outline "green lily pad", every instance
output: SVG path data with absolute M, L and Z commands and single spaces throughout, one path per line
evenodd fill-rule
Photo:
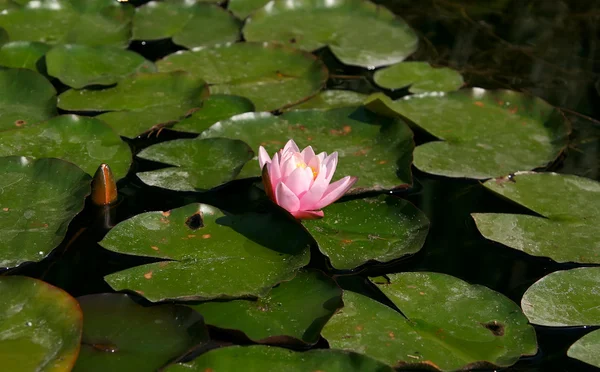
M 0 24 L 8 33 L 11 41 L 33 41 L 51 44 L 67 43 L 93 45 L 111 45 L 125 47 L 129 43 L 130 29 L 130 24 L 134 9 L 130 4 L 109 0 L 37 0 L 26 2 L 20 7 L 12 7 L 0 13 Z
M 227 9 L 231 12 L 237 17 L 241 19 L 245 18 L 258 9 L 262 8 L 266 4 L 270 1 L 268 0 L 229 0 L 228 3 Z
M 209 46 L 230 42 L 238 40 L 240 35 L 241 21 L 222 8 L 218 6 L 191 1 L 179 0 L 168 0 L 164 1 L 152 1 L 137 8 L 133 22 L 133 40 L 154 40 L 172 37 L 174 43 L 189 48 Z
M 4 44 L 0 49 L 0 65 L 11 68 L 22 68 L 32 70 L 38 72 L 43 72 L 40 67 L 42 58 L 51 47 L 47 44 L 36 42 L 15 41 Z
M 238 114 L 254 111 L 254 106 L 251 101 L 246 98 L 237 96 L 215 94 L 206 99 L 202 104 L 202 107 L 186 118 L 176 123 L 171 129 L 177 131 L 182 131 L 196 133 L 201 133 L 212 125 L 219 121 L 227 119 Z
M 410 86 L 409 91 L 413 93 L 432 92 L 447 92 L 457 90 L 464 84 L 463 76 L 458 72 L 452 69 L 445 67 L 435 68 L 426 62 L 404 62 L 376 71 L 373 77 L 376 84 L 384 88 L 391 89 L 398 89 Z
M 160 143 L 149 147 L 140 152 L 137 156 L 141 158 L 156 161 L 176 166 L 169 168 L 165 168 L 147 172 L 136 173 L 138 177 L 145 183 L 151 186 L 155 186 L 178 191 L 205 191 L 221 185 L 234 179 L 244 164 L 254 156 L 253 151 L 242 141 L 223 138 L 217 138 L 197 139 L 182 139 Z
M 76 300 L 62 290 L 37 279 L 19 276 L 1 276 L 0 281 L 0 291 L 3 297 L 0 307 L 0 358 L 4 370 L 14 372 L 47 371 L 53 372 L 70 371 L 79 353 L 82 324 L 82 314 Z
M 274 0 L 252 14 L 246 21 L 243 31 L 245 39 L 249 41 L 272 41 L 288 44 L 304 50 L 312 51 L 327 45 L 336 57 L 345 64 L 373 68 L 402 61 L 409 56 L 417 49 L 418 37 L 404 21 L 385 8 L 366 1 L 358 0 L 296 0 L 292 2 L 284 0 Z
M 382 196 L 378 198 L 359 199 L 333 204 L 325 209 L 326 218 L 315 220 L 304 221 L 304 225 L 318 243 L 319 248 L 330 260 L 333 267 L 339 269 L 352 269 L 371 261 L 385 262 L 418 252 L 423 245 L 429 229 L 429 221 L 424 214 L 409 202 L 398 198 Z
M 102 371 L 155 371 L 171 360 L 184 354 L 194 346 L 207 342 L 209 338 L 201 316 L 186 306 L 169 304 L 146 307 L 137 304 L 125 294 L 107 294 L 89 295 L 78 298 L 84 317 L 83 331 L 81 351 L 74 370 L 87 372 Z
M 239 370 L 241 365 L 246 372 L 280 371 L 295 372 L 313 372 L 317 371 L 338 372 L 361 372 L 365 371 L 374 372 L 392 372 L 392 369 L 384 364 L 362 355 L 338 350 L 318 349 L 301 352 L 270 346 L 254 345 L 252 346 L 234 346 L 215 349 L 201 355 L 190 363 L 180 364 L 174 364 L 165 369 L 165 372 L 187 372 L 196 371 L 200 372 L 215 371 L 230 371 Z
M 28 126 L 56 115 L 56 91 L 50 82 L 41 75 L 33 71 L 24 69 L 8 69 L 4 70 L 0 70 L 0 85 L 2 88 L 0 91 L 0 131 L 10 129 Z M 0 149 L 4 144 L 3 142 Z
M 321 92 L 312 98 L 298 105 L 292 107 L 287 110 L 319 109 L 324 110 L 354 106 L 360 106 L 365 102 L 368 96 L 364 94 L 347 90 L 327 90 Z
M 174 53 L 157 62 L 158 71 L 168 71 L 183 70 L 202 78 L 211 85 L 211 93 L 231 94 L 249 98 L 259 111 L 268 111 L 290 106 L 318 93 L 328 80 L 328 72 L 324 64 L 313 55 L 276 44 L 250 43 L 237 43 L 191 51 Z
M 572 358 L 577 359 L 593 366 L 600 368 L 600 330 L 596 330 L 589 333 L 570 346 L 567 352 L 567 355 Z
M 414 165 L 424 172 L 450 177 L 462 177 L 478 179 L 486 179 L 526 170 L 543 167 L 555 160 L 567 145 L 568 128 L 564 116 L 550 105 L 541 99 L 512 91 L 489 91 L 479 88 L 472 88 L 449 93 L 439 92 L 425 93 L 394 101 L 379 93 L 372 95 L 366 107 L 376 112 L 389 115 L 400 115 L 441 140 L 427 143 L 416 148 L 414 154 Z
M 136 53 L 111 46 L 98 46 L 76 45 L 67 44 L 58 46 L 49 51 L 46 56 L 48 74 L 59 79 L 63 83 L 73 88 L 79 89 L 89 85 L 111 85 L 128 75 L 138 72 L 151 72 L 155 69 L 153 64 Z
M 120 223 L 112 229 L 100 243 L 104 248 L 120 253 L 161 258 L 165 261 L 135 267 L 109 275 L 104 279 L 116 290 L 135 290 L 153 302 L 168 299 L 203 299 L 244 297 L 265 295 L 274 284 L 291 279 L 299 268 L 307 264 L 309 260 L 309 240 L 307 234 L 294 222 L 277 215 L 251 213 L 240 215 L 228 215 L 213 207 L 202 204 L 191 204 L 168 212 L 150 212 L 141 214 Z
M 537 349 L 535 332 L 517 305 L 502 295 L 483 286 L 471 285 L 459 279 L 444 274 L 423 272 L 410 272 L 390 275 L 391 284 L 378 284 L 381 289 L 406 317 L 389 307 L 357 293 L 345 291 L 343 299 L 345 307 L 333 316 L 322 331 L 332 348 L 359 352 L 396 367 L 426 367 L 444 371 L 465 369 L 485 363 L 503 367 L 512 365 L 523 355 L 534 355 Z
M 69 161 L 77 165 L 88 174 L 93 175 L 100 164 L 105 163 L 110 165 L 116 179 L 120 179 L 126 175 L 132 160 L 130 149 L 111 128 L 98 119 L 73 115 L 62 115 L 31 127 L 4 131 L 0 131 L 0 156 L 11 156 L 16 155 L 31 156 L 36 158 L 53 157 Z
M 72 164 L 58 159 L 44 159 L 34 160 L 29 158 L 13 156 L 15 157 L 0 157 L 0 228 L 0 267 L 8 268 L 30 261 L 38 261 L 47 256 L 50 251 L 60 244 L 66 233 L 69 222 L 83 209 L 85 197 L 90 193 L 91 177 Z
M 600 263 L 600 183 L 583 177 L 550 173 L 520 172 L 510 176 L 485 182 L 484 186 L 494 192 L 539 214 L 544 217 L 517 214 L 478 213 L 472 214 L 479 230 L 486 238 L 532 255 L 549 257 L 558 262 Z
M 402 121 L 386 118 L 369 112 L 360 107 L 349 107 L 332 110 L 301 110 L 288 112 L 278 117 L 265 113 L 246 113 L 217 123 L 201 134 L 202 138 L 221 137 L 240 139 L 247 143 L 257 154 L 259 146 L 264 146 L 271 156 L 282 147 L 290 138 L 294 139 L 300 148 L 311 145 L 317 153 L 323 151 L 330 153 L 337 151 L 339 155 L 339 160 L 336 173 L 341 177 L 346 175 L 357 176 L 358 180 L 354 187 L 354 192 L 366 190 L 384 190 L 397 188 L 413 182 L 410 167 L 414 145 L 412 131 Z M 260 176 L 260 169 L 257 161 L 250 161 L 242 170 L 238 178 Z
M 226 329 L 233 329 L 242 331 L 253 341 L 262 343 L 297 342 L 308 344 L 313 344 L 318 341 L 321 329 L 337 309 L 343 306 L 341 299 L 342 291 L 333 280 L 319 272 L 300 272 L 295 278 L 288 282 L 284 282 L 272 289 L 269 294 L 255 301 L 243 300 L 237 300 L 226 302 L 208 302 L 190 307 L 202 314 L 207 324 Z

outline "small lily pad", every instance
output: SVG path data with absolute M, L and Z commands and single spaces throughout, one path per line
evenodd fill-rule
M 391 89 L 398 89 L 410 86 L 409 91 L 413 93 L 432 92 L 447 92 L 457 90 L 464 84 L 463 76 L 458 72 L 452 69 L 445 67 L 435 68 L 426 62 L 404 62 L 376 71 L 373 78 L 376 84 L 384 88 Z
M 4 44 L 0 49 L 0 65 L 11 68 L 22 68 L 32 70 L 38 72 L 44 72 L 41 68 L 41 62 L 42 58 L 50 48 L 52 47 L 44 43 L 36 42 L 16 41 Z
M 227 119 L 235 115 L 247 112 L 254 112 L 254 106 L 251 101 L 246 98 L 237 96 L 214 94 L 202 102 L 202 107 L 186 118 L 176 123 L 171 129 L 177 131 L 182 131 L 196 133 L 201 133 L 212 125 L 219 121 Z
M 593 366 L 600 368 L 600 330 L 596 330 L 589 333 L 570 346 L 567 352 L 567 355 L 572 358 L 577 359 Z
M 287 110 L 319 109 L 324 110 L 354 106 L 360 106 L 365 102 L 368 96 L 364 94 L 347 90 L 327 90 L 321 92 L 312 98 L 298 105 L 292 107 Z

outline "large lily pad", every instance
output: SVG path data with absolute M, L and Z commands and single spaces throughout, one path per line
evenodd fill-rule
M 594 366 L 600 368 L 600 330 L 596 330 L 589 333 L 577 341 L 569 347 L 567 354 L 569 357 L 577 359 Z
M 215 138 L 197 139 L 182 139 L 160 143 L 149 147 L 139 153 L 138 157 L 176 166 L 147 172 L 136 173 L 138 177 L 146 184 L 179 191 L 205 191 L 223 184 L 234 179 L 244 164 L 254 156 L 253 151 L 242 141 L 223 138 Z
M 341 299 L 342 291 L 333 280 L 319 272 L 302 272 L 289 282 L 284 282 L 272 289 L 269 294 L 255 301 L 243 300 L 237 300 L 226 302 L 208 302 L 190 307 L 202 314 L 207 324 L 226 329 L 233 329 L 243 331 L 251 340 L 262 343 L 297 342 L 313 344 L 319 340 L 321 329 L 337 309 L 343 306 Z
M 346 64 L 373 68 L 402 61 L 416 50 L 418 43 L 418 38 L 412 29 L 401 19 L 385 8 L 366 1 L 358 0 L 298 0 L 292 1 L 274 0 L 252 14 L 246 21 L 243 31 L 245 39 L 249 41 L 274 41 L 288 44 L 310 52 L 327 45 L 336 57 Z
M 564 117 L 550 105 L 538 98 L 512 91 L 487 91 L 480 88 L 473 88 L 447 93 L 439 92 L 425 93 L 394 101 L 379 93 L 372 96 L 367 106 L 371 110 L 390 115 L 401 115 L 441 140 L 427 143 L 416 148 L 414 154 L 414 165 L 425 172 L 450 177 L 463 177 L 481 179 L 496 177 L 519 171 L 529 170 L 545 166 L 556 159 L 566 146 L 568 130 Z
M 494 192 L 539 214 L 544 217 L 519 214 L 476 213 L 472 215 L 478 228 L 485 237 L 531 255 L 549 257 L 558 262 L 600 263 L 600 189 L 600 183 L 579 176 L 549 173 L 520 172 L 510 176 L 485 182 L 484 186 Z
M 432 367 L 444 371 L 463 369 L 484 364 L 499 366 L 509 366 L 516 362 L 521 355 L 534 355 L 537 348 L 534 329 L 529 324 L 517 305 L 504 296 L 485 287 L 469 284 L 451 276 L 437 273 L 420 272 L 389 275 L 392 283 L 380 284 L 380 288 L 401 311 L 406 317 L 391 308 L 357 293 L 345 291 L 343 299 L 345 307 L 331 318 L 322 332 L 332 348 L 359 352 L 394 366 Z
M 0 359 L 4 370 L 14 372 L 46 371 L 53 372 L 70 371 L 77 358 L 79 351 L 82 326 L 82 314 L 76 300 L 62 290 L 39 280 L 27 277 L 15 276 L 1 276 L 0 281 L 0 290 L 3 298 L 0 305 Z
M 120 179 L 126 175 L 132 160 L 130 149 L 111 128 L 98 119 L 73 115 L 62 115 L 31 127 L 4 131 L 0 131 L 0 156 L 8 156 L 17 155 L 30 156 L 38 158 L 53 157 L 69 161 L 77 165 L 87 173 L 93 175 L 100 164 L 105 163 L 110 165 L 116 179 Z
M 330 260 L 333 267 L 339 269 L 352 269 L 371 261 L 386 262 L 419 251 L 424 243 L 429 227 L 429 221 L 424 214 L 409 202 L 395 197 L 384 197 L 352 200 L 341 203 L 336 203 L 326 208 L 326 218 L 318 220 L 308 220 L 304 222 L 305 226 L 318 243 L 319 248 Z
M 459 89 L 464 83 L 462 76 L 458 71 L 445 67 L 435 68 L 426 62 L 404 62 L 376 71 L 373 77 L 376 84 L 384 88 L 391 89 L 398 89 L 410 86 L 410 92 L 414 93 L 431 92 L 447 92 Z
M 292 105 L 316 94 L 324 85 L 328 77 L 328 73 L 324 64 L 313 55 L 279 45 L 258 43 L 236 43 L 222 46 L 172 54 L 156 63 L 160 71 L 168 71 L 183 70 L 202 78 L 211 85 L 211 92 L 241 96 L 249 98 L 259 111 L 269 111 Z
M 188 307 L 169 304 L 147 307 L 137 304 L 125 294 L 112 294 L 89 295 L 78 298 L 84 315 L 83 333 L 81 350 L 74 371 L 90 372 L 99 371 L 155 371 L 171 360 L 182 355 L 194 346 L 207 342 L 209 337 L 201 316 Z
M 213 207 L 202 204 L 190 204 L 167 212 L 151 212 L 140 214 L 115 226 L 100 243 L 104 248 L 120 253 L 161 258 L 165 261 L 135 267 L 107 276 L 106 281 L 116 290 L 135 290 L 152 301 L 178 298 L 193 299 L 231 298 L 265 295 L 274 284 L 291 279 L 299 268 L 307 264 L 309 259 L 309 241 L 307 236 L 297 224 L 278 215 L 250 213 L 241 215 L 228 215 Z
M 0 48 L 0 65 L 4 67 L 29 69 L 38 72 L 43 72 L 41 60 L 42 58 L 50 48 L 52 47 L 46 44 L 38 42 L 15 41 L 4 44 Z

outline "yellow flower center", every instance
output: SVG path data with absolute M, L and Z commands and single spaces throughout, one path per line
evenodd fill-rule
M 308 165 L 302 160 L 298 159 L 296 164 L 297 166 L 298 167 L 304 169 L 308 167 Z M 314 168 L 310 167 L 312 171 L 313 175 L 313 180 L 317 178 L 318 173 Z

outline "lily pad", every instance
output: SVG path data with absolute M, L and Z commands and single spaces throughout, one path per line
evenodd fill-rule
M 580 360 L 593 366 L 600 368 L 600 330 L 596 330 L 589 333 L 577 341 L 569 347 L 567 354 L 569 357 Z
M 171 360 L 184 354 L 194 346 L 207 342 L 209 338 L 201 316 L 188 307 L 169 304 L 146 307 L 137 304 L 125 294 L 107 294 L 89 295 L 78 298 L 84 317 L 82 343 L 80 355 L 73 371 L 93 372 L 98 371 L 155 371 Z
M 37 279 L 20 276 L 1 276 L 0 281 L 0 291 L 3 297 L 0 307 L 0 358 L 4 370 L 13 372 L 45 371 L 58 372 L 71 370 L 79 353 L 82 324 L 82 314 L 76 300 L 62 290 Z
M 365 102 L 368 96 L 364 94 L 347 90 L 327 90 L 321 92 L 312 98 L 298 105 L 292 107 L 287 110 L 319 109 L 324 110 L 354 106 L 360 106 Z
M 174 43 L 189 48 L 208 46 L 237 41 L 240 35 L 241 21 L 222 8 L 218 6 L 191 1 L 179 0 L 167 0 L 163 1 L 152 1 L 137 8 L 133 22 L 132 39 L 137 40 L 154 40 L 172 37 Z
M 212 125 L 219 121 L 227 119 L 238 114 L 254 111 L 254 106 L 251 101 L 246 98 L 237 96 L 213 94 L 202 103 L 202 107 L 186 118 L 176 123 L 171 129 L 177 131 L 182 131 L 196 133 L 201 133 Z
M 160 143 L 149 147 L 140 152 L 137 156 L 141 158 L 156 161 L 176 166 L 169 168 L 165 168 L 147 172 L 136 173 L 138 177 L 146 184 L 178 191 L 205 191 L 221 185 L 234 179 L 244 164 L 254 156 L 253 151 L 242 141 L 223 138 L 217 138 L 197 139 L 182 139 Z
M 494 192 L 543 216 L 517 214 L 477 213 L 472 215 L 480 231 L 486 238 L 503 244 L 531 255 L 549 257 L 558 262 L 600 263 L 600 190 L 600 183 L 583 177 L 550 173 L 519 172 L 513 175 L 485 182 L 484 186 Z
M 111 85 L 128 75 L 138 72 L 151 72 L 155 69 L 153 64 L 136 53 L 111 46 L 98 46 L 76 45 L 67 44 L 58 46 L 49 51 L 46 56 L 46 62 L 49 75 L 57 78 L 66 85 L 78 89 L 82 88 L 88 85 Z
M 116 179 L 120 179 L 126 175 L 132 160 L 130 149 L 111 128 L 98 119 L 73 115 L 62 115 L 31 127 L 4 131 L 0 131 L 0 156 L 10 156 L 17 155 L 30 156 L 38 158 L 53 157 L 69 161 L 77 165 L 87 173 L 93 175 L 100 164 L 105 163 L 110 165 Z
M 471 285 L 461 280 L 444 274 L 424 272 L 409 272 L 390 275 L 391 283 L 378 285 L 381 289 L 406 317 L 389 307 L 357 293 L 345 291 L 343 298 L 345 307 L 331 318 L 323 330 L 323 334 L 332 348 L 359 352 L 396 367 L 426 367 L 444 371 L 466 369 L 487 364 L 504 367 L 514 364 L 521 355 L 534 355 L 537 349 L 535 332 L 517 305 L 502 295 L 483 286 Z
M 10 129 L 28 126 L 56 115 L 56 91 L 50 82 L 41 75 L 33 71 L 22 69 L 8 69 L 4 70 L 0 70 L 0 85 L 2 88 L 0 91 L 0 131 Z M 5 144 L 1 142 L 0 148 Z
M 43 72 L 42 65 L 42 58 L 51 47 L 47 44 L 36 42 L 15 41 L 4 44 L 0 49 L 0 65 L 11 68 L 22 68 L 32 70 L 38 72 Z
M 391 89 L 398 89 L 410 86 L 409 91 L 413 93 L 432 92 L 447 92 L 457 90 L 464 84 L 463 76 L 458 72 L 450 68 L 445 67 L 435 68 L 426 62 L 404 62 L 376 71 L 373 77 L 376 84 L 384 88 Z
M 160 258 L 164 261 L 135 267 L 109 275 L 104 279 L 116 290 L 135 290 L 153 302 L 168 299 L 205 299 L 246 297 L 264 295 L 277 283 L 291 279 L 299 268 L 307 264 L 309 260 L 309 239 L 305 232 L 295 223 L 278 215 L 251 213 L 240 215 L 228 215 L 213 207 L 202 204 L 191 204 L 168 212 L 150 212 L 141 214 L 120 223 L 112 229 L 100 243 L 105 248 L 119 253 Z
M 50 251 L 60 244 L 66 233 L 68 224 L 83 208 L 85 198 L 90 192 L 91 177 L 72 164 L 58 159 L 44 159 L 34 160 L 29 158 L 13 156 L 15 157 L 0 157 L 0 228 L 0 267 L 9 268 L 30 261 L 38 261 L 47 256 Z
M 166 372 L 177 372 L 196 371 L 200 372 L 213 371 L 231 371 L 238 370 L 242 365 L 245 372 L 283 371 L 294 372 L 312 372 L 316 371 L 339 372 L 361 372 L 365 371 L 374 372 L 392 372 L 391 368 L 380 362 L 359 354 L 337 350 L 318 349 L 301 352 L 270 346 L 254 345 L 252 346 L 234 346 L 215 349 L 201 355 L 190 363 L 180 364 L 174 364 L 165 369 Z
M 427 143 L 416 148 L 414 154 L 414 165 L 424 172 L 450 177 L 462 177 L 478 179 L 485 179 L 505 175 L 510 173 L 544 167 L 555 160 L 567 145 L 568 128 L 564 116 L 550 105 L 541 99 L 516 92 L 503 90 L 489 91 L 479 88 L 472 88 L 449 93 L 439 92 L 425 93 L 394 101 L 379 92 L 370 97 L 367 107 L 376 112 L 389 115 L 400 115 L 441 140 Z
M 237 18 L 244 19 L 256 10 L 261 8 L 271 0 L 229 0 L 228 3 L 227 9 L 233 13 Z
M 252 43 L 236 43 L 221 46 L 172 54 L 157 62 L 158 71 L 168 71 L 183 70 L 201 78 L 211 85 L 211 93 L 231 94 L 249 98 L 259 111 L 268 111 L 290 106 L 318 93 L 328 80 L 328 73 L 324 63 L 311 54 L 274 44 Z
M 370 2 L 359 0 L 296 0 L 292 2 L 284 0 L 274 0 L 252 14 L 246 21 L 243 31 L 245 39 L 249 41 L 271 41 L 285 43 L 310 52 L 328 45 L 336 57 L 345 64 L 373 68 L 403 61 L 417 49 L 418 37 L 407 23 L 382 6 L 378 6 Z
M 207 324 L 226 329 L 233 329 L 242 331 L 253 341 L 263 343 L 276 343 L 285 342 L 313 344 L 319 340 L 321 329 L 337 309 L 343 306 L 341 299 L 342 291 L 333 280 L 318 271 L 300 273 L 289 282 L 284 282 L 272 289 L 269 294 L 255 301 L 243 300 L 237 300 L 226 302 L 208 302 L 190 307 L 202 314 Z
M 319 248 L 330 260 L 333 267 L 337 269 L 352 269 L 371 261 L 386 262 L 419 251 L 423 245 L 429 228 L 429 221 L 424 214 L 409 202 L 395 197 L 384 196 L 377 198 L 359 199 L 333 204 L 326 208 L 326 218 L 318 220 L 310 220 L 304 221 L 304 225 L 318 243 Z

